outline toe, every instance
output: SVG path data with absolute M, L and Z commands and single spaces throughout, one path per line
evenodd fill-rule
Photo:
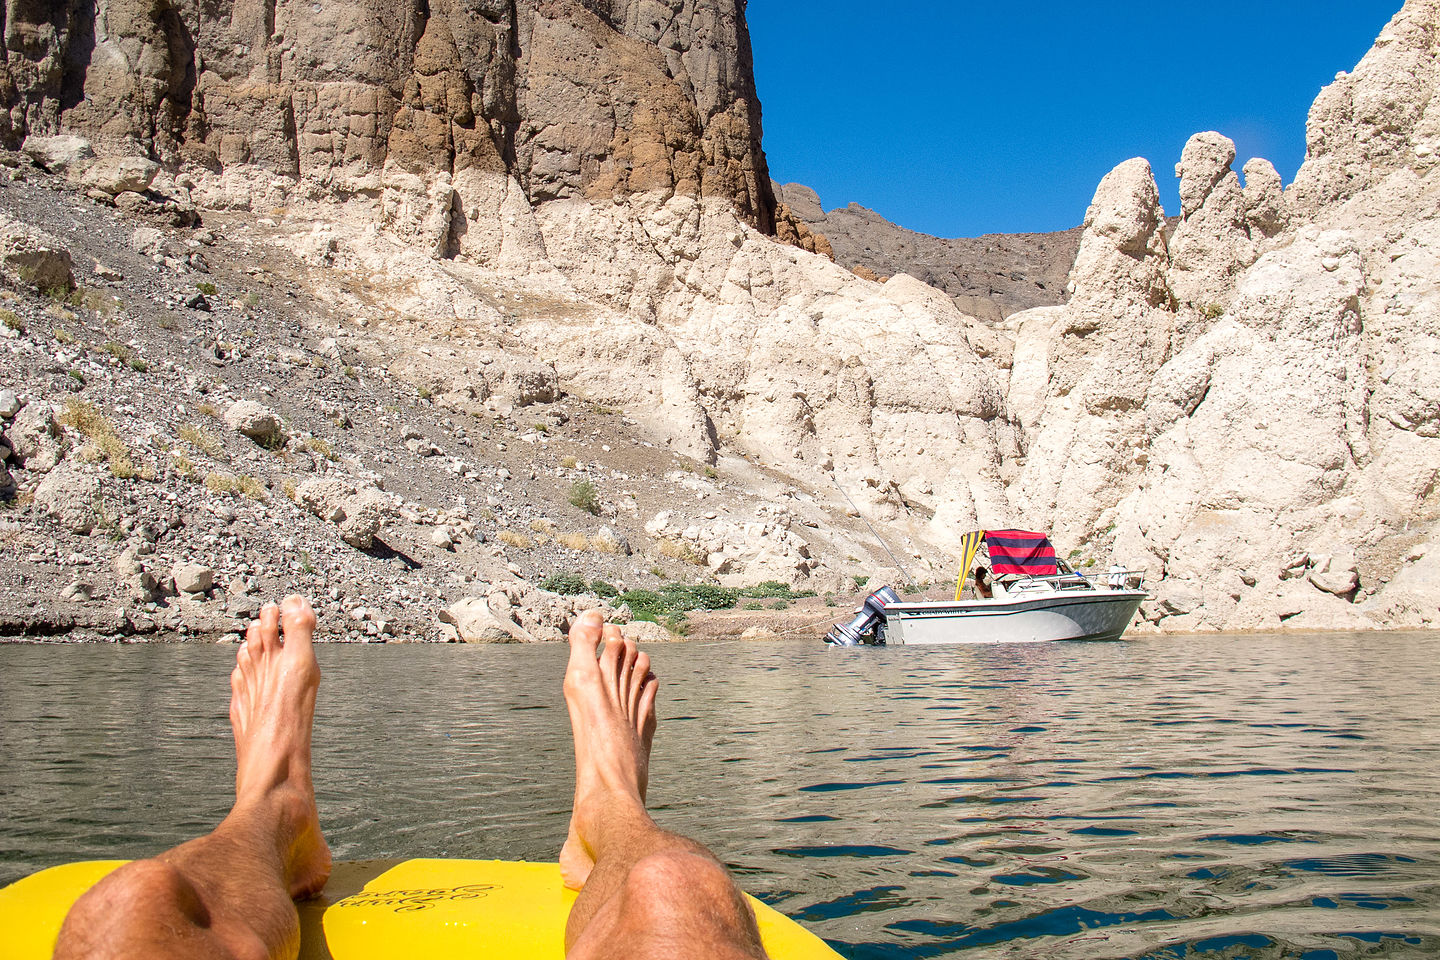
M 656 727 L 656 716 L 655 703 L 659 685 L 656 677 L 652 673 L 646 679 L 641 691 L 639 706 L 639 727 L 643 745 L 647 753 L 653 740 Z
M 315 630 L 317 621 L 313 609 L 306 599 L 297 595 L 291 595 L 285 599 L 280 612 L 280 620 L 283 627 L 285 648 L 302 654 L 310 644 Z
M 234 730 L 238 733 L 242 732 L 243 711 L 241 702 L 245 688 L 242 670 L 238 664 L 232 671 L 230 679 L 232 692 L 232 697 L 230 705 L 230 719 Z
M 279 625 L 280 609 L 274 602 L 266 605 L 261 609 L 258 625 L 258 654 L 263 655 L 271 653 L 279 648 Z
M 252 621 L 247 630 L 245 641 L 239 647 L 236 658 L 236 670 L 242 682 L 249 681 L 253 676 L 255 659 L 261 648 L 259 621 Z
M 598 671 L 596 658 L 604 623 L 603 616 L 599 610 L 590 610 L 582 614 L 574 621 L 569 632 L 569 640 L 571 651 L 566 677 L 572 680 L 594 676 Z
M 614 694 L 622 660 L 623 648 L 623 639 L 619 634 L 618 628 L 608 624 L 603 629 L 604 646 L 599 659 L 601 673 L 606 682 L 607 691 Z
M 630 699 L 630 687 L 638 656 L 638 649 L 633 641 L 627 639 L 622 641 L 622 647 L 619 657 L 619 672 L 617 678 L 617 693 L 622 704 L 628 704 Z
M 629 716 L 638 720 L 640 716 L 640 702 L 647 678 L 650 674 L 650 659 L 647 653 L 638 652 L 635 659 L 630 677 L 627 701 Z

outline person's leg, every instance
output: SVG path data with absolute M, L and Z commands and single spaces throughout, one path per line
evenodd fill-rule
M 55 958 L 229 958 L 262 960 L 296 957 L 299 947 L 299 921 L 293 899 L 319 893 L 330 873 L 330 853 L 320 830 L 311 779 L 311 731 L 320 672 L 311 644 L 316 619 L 307 601 L 290 596 L 282 609 L 269 604 L 249 629 L 231 677 L 232 697 L 230 714 L 237 751 L 236 801 L 229 815 L 212 833 L 149 859 L 122 866 L 79 899 L 65 920 L 56 948 Z
M 753 913 L 726 870 L 702 844 L 660 829 L 644 809 L 650 747 L 655 727 L 656 678 L 649 672 L 649 659 L 593 611 L 580 617 L 570 632 L 571 653 L 563 685 L 575 743 L 577 775 L 570 834 L 560 855 L 565 884 L 581 891 L 567 921 L 566 946 L 569 958 L 606 958 L 714 957 L 763 958 L 764 954 Z M 603 635 L 605 647 L 597 662 L 597 650 Z

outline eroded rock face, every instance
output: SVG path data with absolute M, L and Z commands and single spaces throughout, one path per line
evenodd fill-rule
M 1167 246 L 1153 241 L 1153 188 L 1132 160 L 1111 173 L 1098 191 L 1072 275 L 1073 297 L 1067 306 L 1020 316 L 1008 401 L 1026 429 L 1027 458 L 1016 502 L 1022 516 L 1059 530 L 1062 541 L 1149 571 L 1156 597 L 1145 616 L 1170 629 L 1343 628 L 1432 624 L 1440 617 L 1440 594 L 1428 559 L 1435 534 L 1433 498 L 1440 467 L 1440 353 L 1437 276 L 1440 251 L 1431 157 L 1440 3 L 1408 2 L 1359 66 L 1323 92 L 1311 113 L 1307 161 L 1287 193 L 1268 162 L 1250 160 L 1243 190 L 1233 170 L 1233 145 L 1215 132 L 1192 137 L 1177 168 L 1183 209 Z
M 428 232 L 442 256 L 464 245 L 466 220 L 496 213 L 512 180 L 532 203 L 573 195 L 597 199 L 648 191 L 726 197 L 749 223 L 766 232 L 773 230 L 774 202 L 760 144 L 760 122 L 742 6 L 734 0 L 622 0 L 600 5 L 571 0 L 413 0 L 388 5 L 348 0 L 321 5 L 293 0 L 224 3 L 216 10 L 194 4 L 119 0 L 102 5 L 66 0 L 49 4 L 15 4 L 8 10 L 5 106 L 0 138 L 17 147 L 25 138 L 50 167 L 82 168 L 89 147 L 53 138 L 60 133 L 86 138 L 103 157 L 134 155 L 122 172 L 111 159 L 94 175 L 109 192 L 144 190 L 154 178 L 145 158 L 185 168 L 210 202 L 240 207 L 281 200 L 299 184 L 344 195 L 381 193 L 390 218 Z
M 1289 192 L 1296 210 L 1313 218 L 1327 205 L 1345 201 L 1392 181 L 1411 181 L 1427 176 L 1440 162 L 1440 67 L 1435 54 L 1440 5 L 1433 0 L 1409 0 L 1388 24 L 1353 72 L 1338 74 L 1333 83 L 1324 88 L 1311 107 L 1306 129 L 1307 158 Z

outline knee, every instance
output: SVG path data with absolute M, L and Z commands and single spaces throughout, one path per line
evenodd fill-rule
M 649 855 L 636 862 L 626 880 L 624 895 L 630 907 L 638 912 L 649 914 L 651 920 L 657 922 L 676 914 L 708 914 L 717 919 L 732 922 L 740 920 L 749 910 L 726 869 L 710 856 L 692 852 L 671 851 Z
M 76 904 L 75 910 L 98 910 L 104 915 L 128 915 L 140 911 L 150 912 L 161 906 L 168 906 L 190 918 L 203 922 L 204 905 L 193 885 L 180 870 L 166 862 L 152 859 L 132 862 L 121 867 L 103 879 Z
M 203 926 L 208 920 L 204 905 L 192 884 L 173 865 L 157 860 L 143 860 L 126 864 L 105 877 L 77 900 L 65 919 L 57 942 L 56 957 L 83 956 L 88 957 L 103 956 L 123 951 L 123 947 L 144 931 L 147 921 L 165 920 L 173 925 L 176 919 Z

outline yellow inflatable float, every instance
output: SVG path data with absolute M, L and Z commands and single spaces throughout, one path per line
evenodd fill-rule
M 488 960 L 563 960 L 565 922 L 576 894 L 562 887 L 558 864 L 475 860 L 416 859 L 401 861 L 338 862 L 321 897 L 299 904 L 302 929 L 301 960 Z M 0 890 L 0 927 L 8 960 L 49 960 L 64 916 L 81 894 L 126 861 L 89 861 L 45 869 Z M 835 960 L 839 955 L 813 934 L 773 909 L 751 898 L 766 951 L 773 960 Z

